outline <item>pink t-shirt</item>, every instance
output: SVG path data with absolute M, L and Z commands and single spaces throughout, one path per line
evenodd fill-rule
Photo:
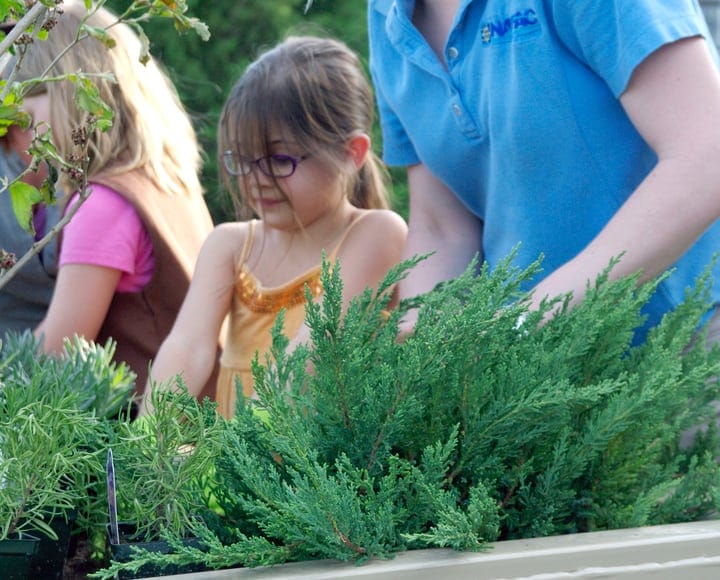
M 80 264 L 101 266 L 121 270 L 121 275 L 116 292 L 138 292 L 147 284 L 152 275 L 154 267 L 154 257 L 151 239 L 137 212 L 131 203 L 113 189 L 97 184 L 90 184 L 91 193 L 63 230 L 59 261 L 59 267 L 69 264 Z M 68 208 L 72 207 L 78 198 L 77 193 L 71 200 Z

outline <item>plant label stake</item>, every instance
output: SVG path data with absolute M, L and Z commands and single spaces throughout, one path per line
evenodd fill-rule
M 115 544 L 120 544 L 119 531 L 117 517 L 116 490 L 113 457 L 112 449 L 108 449 L 106 469 L 107 473 L 107 483 L 108 499 L 109 517 L 111 541 Z

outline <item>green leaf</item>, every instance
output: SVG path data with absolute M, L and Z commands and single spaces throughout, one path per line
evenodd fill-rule
M 53 165 L 49 165 L 50 176 L 42 182 L 39 192 L 44 203 L 51 205 L 56 202 L 56 195 L 57 191 L 54 184 L 57 180 L 57 171 Z
M 14 213 L 21 227 L 31 234 L 35 234 L 32 218 L 32 209 L 34 205 L 42 200 L 42 196 L 39 190 L 33 186 L 21 181 L 15 181 L 9 185 L 10 194 Z
M 76 92 L 75 99 L 77 106 L 98 118 L 106 122 L 111 121 L 113 117 L 113 111 L 101 98 L 97 88 L 89 78 L 81 78 L 76 84 Z
M 13 13 L 16 14 L 21 11 L 25 9 L 25 4 L 20 0 L 6 0 L 0 3 L 0 20 L 4 21 L 10 18 Z
M 150 43 L 149 39 L 141 27 L 137 26 L 136 31 L 141 43 L 141 48 L 139 60 L 145 66 L 150 60 Z
M 210 31 L 207 25 L 203 22 L 196 18 L 187 18 L 187 23 L 198 35 L 203 41 L 208 41 L 211 35 Z
M 106 48 L 111 49 L 115 47 L 116 43 L 114 39 L 109 34 L 106 29 L 91 26 L 86 23 L 83 23 L 80 28 L 81 34 L 84 33 L 102 43 Z
M 21 109 L 18 105 L 13 103 L 14 97 L 12 99 L 6 98 L 5 103 L 0 106 L 0 137 L 6 135 L 10 126 L 15 125 L 26 131 L 32 122 L 30 115 Z

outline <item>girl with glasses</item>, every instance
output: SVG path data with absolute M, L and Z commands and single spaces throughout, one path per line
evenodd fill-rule
M 369 135 L 373 120 L 373 96 L 356 54 L 339 41 L 313 37 L 292 37 L 264 54 L 247 68 L 230 93 L 219 122 L 218 140 L 221 168 L 241 221 L 219 225 L 208 238 L 202 250 L 189 291 L 170 335 L 163 344 L 151 370 L 152 378 L 161 382 L 181 372 L 191 392 L 198 393 L 211 372 L 216 341 L 227 316 L 226 338 L 216 396 L 221 414 L 229 418 L 234 412 L 236 400 L 234 377 L 240 377 L 245 397 L 254 393 L 250 364 L 257 352 L 262 357 L 271 346 L 271 329 L 280 310 L 285 309 L 284 330 L 295 345 L 309 337 L 304 321 L 306 285 L 318 300 L 323 292 L 320 279 L 322 253 L 340 262 L 345 301 L 380 282 L 390 267 L 399 262 L 407 227 L 401 217 L 389 210 L 384 175 L 378 158 L 373 154 Z

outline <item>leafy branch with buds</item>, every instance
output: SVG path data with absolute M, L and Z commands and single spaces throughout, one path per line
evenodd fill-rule
M 70 220 L 89 194 L 87 187 L 88 151 L 89 136 L 96 131 L 105 131 L 112 125 L 113 111 L 103 102 L 93 81 L 99 78 L 113 79 L 112 75 L 96 75 L 79 72 L 58 76 L 49 76 L 49 71 L 56 62 L 75 45 L 87 38 L 95 38 L 111 49 L 113 42 L 106 30 L 87 25 L 87 19 L 106 4 L 107 0 L 86 0 L 88 14 L 81 25 L 75 39 L 58 54 L 45 72 L 38 77 L 22 82 L 15 82 L 16 71 L 22 66 L 23 56 L 28 45 L 46 40 L 62 13 L 62 0 L 41 0 L 26 2 L 15 0 L 0 0 L 0 21 L 17 22 L 0 42 L 0 58 L 9 53 L 17 57 L 12 68 L 0 82 L 0 137 L 5 136 L 11 126 L 34 131 L 28 152 L 32 158 L 27 168 L 14 179 L 0 178 L 0 195 L 9 193 L 16 218 L 24 229 L 34 235 L 33 209 L 38 203 L 56 204 L 54 183 L 59 171 L 66 173 L 79 195 L 78 200 L 44 236 L 33 244 L 25 255 L 19 258 L 0 248 L 0 291 L 17 273 L 28 262 L 53 240 Z M 49 83 L 70 80 L 74 85 L 76 106 L 89 114 L 88 121 L 73 132 L 73 150 L 67 159 L 61 156 L 53 141 L 52 128 L 44 124 L 32 127 L 32 118 L 23 110 L 23 99 L 33 87 L 40 83 Z M 142 46 L 140 60 L 143 64 L 149 60 L 149 41 L 142 28 L 142 23 L 157 17 L 171 19 L 176 30 L 181 33 L 193 30 L 204 40 L 209 39 L 209 31 L 202 21 L 186 15 L 187 7 L 186 2 L 169 0 L 135 0 L 117 19 L 113 25 L 122 22 L 133 28 L 140 38 Z M 47 165 L 49 175 L 39 188 L 24 182 L 22 178 L 36 171 L 42 164 Z

